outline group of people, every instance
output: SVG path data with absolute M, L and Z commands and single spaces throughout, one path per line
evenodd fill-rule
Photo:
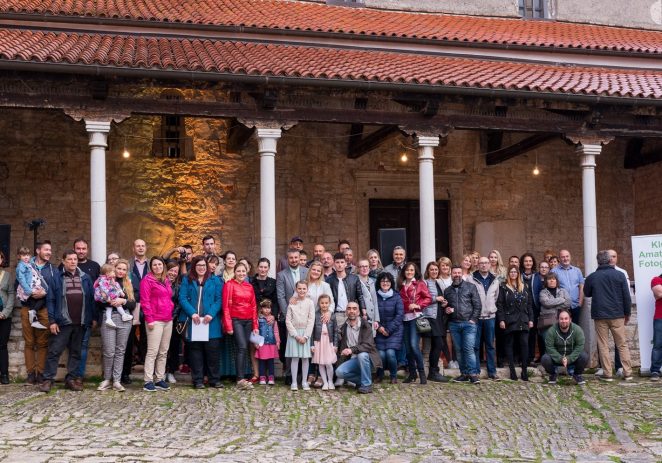
M 63 253 L 59 268 L 51 264 L 51 242 L 37 243 L 34 257 L 26 247 L 19 250 L 15 282 L 5 270 L 0 275 L 0 381 L 8 383 L 6 349 L 15 294 L 20 302 L 28 381 L 47 393 L 52 388 L 60 355 L 68 348 L 66 389 L 82 391 L 90 332 L 99 324 L 102 341 L 103 380 L 97 389 L 123 391 L 135 361 L 143 363 L 143 390 L 150 392 L 169 389 L 177 370 L 189 367 L 194 388 L 223 388 L 222 377 L 233 375 L 239 389 L 275 384 L 275 358 L 282 362 L 285 381 L 294 390 L 318 387 L 328 391 L 347 382 L 363 393 L 372 393 L 373 381 L 397 383 L 397 370 L 406 367 L 405 383 L 449 380 L 440 368 L 442 354 L 448 366 L 458 366 L 461 374 L 451 380 L 479 384 L 483 350 L 489 379 L 498 379 L 496 368 L 507 358 L 511 380 L 518 380 L 514 359 L 522 365 L 519 379 L 528 380 L 528 365 L 538 362 L 547 370 L 551 384 L 556 381 L 558 367 L 564 367 L 579 385 L 585 383 L 582 374 L 588 362 L 578 318 L 584 295 L 592 298 L 591 315 L 595 321 L 604 380 L 612 380 L 612 368 L 607 341 L 611 330 L 625 381 L 633 377 L 624 328 L 630 313 L 630 292 L 626 273 L 616 266 L 617 254 L 611 250 L 598 253 L 598 270 L 584 279 L 567 250 L 560 250 L 558 259 L 549 252 L 538 266 L 532 253 L 510 257 L 507 267 L 496 249 L 486 256 L 470 253 L 456 266 L 446 256 L 427 264 L 423 272 L 407 258 L 404 247 L 393 248 L 392 263 L 383 268 L 378 251 L 371 249 L 364 258 L 355 260 L 349 241 L 341 240 L 334 255 L 316 243 L 310 256 L 303 249 L 303 239 L 293 236 L 287 254 L 277 262 L 277 278 L 269 277 L 271 262 L 262 256 L 256 267 L 230 250 L 219 256 L 213 235 L 202 238 L 202 254 L 193 256 L 192 246 L 181 246 L 147 260 L 147 244 L 138 238 L 133 245 L 133 256 L 128 260 L 111 251 L 102 266 L 88 258 L 88 242 L 77 238 L 72 249 Z M 430 340 L 427 375 L 420 342 L 425 336 Z M 653 368 L 662 361 L 662 348 L 656 339 Z M 662 278 L 653 288 L 657 301 L 662 300 Z

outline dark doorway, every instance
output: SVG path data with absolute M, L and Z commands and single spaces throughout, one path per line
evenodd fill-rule
M 386 228 L 406 228 L 406 240 L 407 260 L 412 260 L 420 265 L 420 231 L 419 200 L 413 200 L 369 199 L 370 243 L 372 248 L 379 249 L 379 230 Z M 448 256 L 450 247 L 449 236 L 449 201 L 437 200 L 435 204 L 435 245 L 437 256 Z M 384 267 L 392 262 L 391 252 L 385 253 L 381 256 Z

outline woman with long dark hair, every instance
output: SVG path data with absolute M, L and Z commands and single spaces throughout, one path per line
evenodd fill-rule
M 247 268 L 245 264 L 239 262 L 234 269 L 234 277 L 225 283 L 223 290 L 223 327 L 226 333 L 234 336 L 236 359 L 235 363 L 236 367 L 237 385 L 238 389 L 252 389 L 252 383 L 244 379 L 250 334 L 252 333 L 258 334 L 257 305 L 253 288 L 247 280 Z
M 447 286 L 440 278 L 440 268 L 436 261 L 432 261 L 427 264 L 423 277 L 426 283 L 432 299 L 431 304 L 423 309 L 423 316 L 429 319 L 432 330 L 429 335 L 430 339 L 429 368 L 428 379 L 437 382 L 444 382 L 448 379 L 440 374 L 439 364 L 442 351 L 448 362 L 451 358 L 450 353 L 446 339 L 446 316 L 445 311 L 439 305 L 445 301 L 443 293 Z
M 408 262 L 402 269 L 398 277 L 398 286 L 400 289 L 400 295 L 403 301 L 404 309 L 404 341 L 406 346 L 409 375 L 403 382 L 410 383 L 415 381 L 418 373 L 420 384 L 426 384 L 427 382 L 424 368 L 424 362 L 420 346 L 420 335 L 418 331 L 416 319 L 422 316 L 423 309 L 431 304 L 432 300 L 426 282 L 422 280 L 420 271 L 414 262 Z
M 223 388 L 220 378 L 220 340 L 222 336 L 221 327 L 221 307 L 223 282 L 211 272 L 203 256 L 195 256 L 191 263 L 191 269 L 188 275 L 182 279 L 179 294 L 181 309 L 186 318 L 186 328 L 185 335 L 194 389 L 204 389 L 203 380 L 205 369 L 208 373 L 209 385 L 215 388 Z M 207 341 L 192 341 L 192 330 L 194 325 L 198 326 L 202 324 L 208 326 L 209 335 Z

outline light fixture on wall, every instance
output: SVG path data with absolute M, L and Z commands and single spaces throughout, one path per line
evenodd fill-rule
M 130 153 L 127 148 L 126 145 L 126 138 L 125 136 L 124 143 L 124 147 L 122 155 L 124 159 L 128 159 L 130 157 Z
M 408 161 L 408 157 L 406 152 L 403 151 L 400 157 L 400 161 L 403 163 L 406 163 Z
M 538 176 L 540 173 L 540 171 L 538 167 L 537 158 L 537 154 L 536 152 L 535 159 L 535 164 L 534 168 L 532 172 L 534 176 Z

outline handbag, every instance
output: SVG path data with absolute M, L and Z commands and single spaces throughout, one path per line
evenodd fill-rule
M 552 311 L 548 311 L 544 312 L 541 312 L 538 319 L 537 327 L 540 331 L 548 328 L 552 326 L 556 323 L 557 318 L 557 314 Z
M 432 331 L 432 328 L 429 319 L 421 316 L 421 317 L 416 318 L 416 327 L 417 331 L 421 334 L 428 333 Z

